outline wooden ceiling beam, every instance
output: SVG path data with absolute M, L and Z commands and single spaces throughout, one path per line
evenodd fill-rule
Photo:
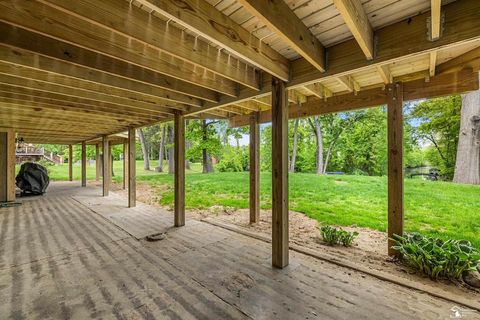
M 356 95 L 350 93 L 331 97 L 328 100 L 318 99 L 311 100 L 301 105 L 292 104 L 289 109 L 289 118 L 291 119 L 312 116 L 322 114 L 348 111 L 370 107 L 380 106 L 386 104 L 387 100 L 387 95 L 384 88 L 375 88 L 361 91 Z M 442 96 L 477 90 L 479 89 L 479 78 L 478 73 L 471 70 L 465 70 L 452 74 L 442 74 L 431 78 L 429 82 L 425 82 L 424 78 L 403 83 L 403 99 L 406 101 Z M 237 127 L 244 126 L 249 124 L 249 116 L 234 116 L 230 121 L 230 127 Z M 271 110 L 267 110 L 260 113 L 259 122 L 264 123 L 271 121 Z
M 360 86 L 356 80 L 352 77 L 354 76 L 341 76 L 337 78 L 338 82 L 342 84 L 346 89 L 347 91 L 352 92 L 356 92 L 360 91 Z
M 385 85 L 393 82 L 393 77 L 388 66 L 389 65 L 379 65 L 375 68 L 377 68 L 377 71 L 380 75 Z
M 480 1 L 472 0 L 462 0 L 453 2 L 442 7 L 445 14 L 445 28 L 441 38 L 433 43 L 425 35 L 427 22 L 431 12 L 424 13 L 411 18 L 407 21 L 402 21 L 385 27 L 376 31 L 377 47 L 375 58 L 371 61 L 367 61 L 364 54 L 358 46 L 355 39 L 346 41 L 327 48 L 327 71 L 323 73 L 312 67 L 310 63 L 304 59 L 297 59 L 291 63 L 291 80 L 286 84 L 287 88 L 295 88 L 320 81 L 333 79 L 337 77 L 367 70 L 373 67 L 394 63 L 408 57 L 412 58 L 421 56 L 441 48 L 450 47 L 469 43 L 480 40 Z M 264 76 L 264 84 L 260 92 L 246 89 L 240 91 L 237 98 L 223 96 L 218 103 L 206 103 L 202 108 L 185 114 L 191 114 L 214 109 L 225 105 L 247 100 L 271 92 L 270 77 Z
M 320 71 L 324 72 L 326 68 L 325 61 L 324 47 L 305 25 L 302 21 L 289 7 L 284 0 L 238 0 L 249 12 L 265 24 L 271 30 L 296 51 L 300 55 Z
M 327 98 L 333 96 L 333 94 L 331 90 L 322 84 L 318 82 L 317 83 L 309 84 L 302 87 L 309 92 L 314 96 L 318 98 Z
M 173 115 L 176 109 L 170 108 L 164 105 L 160 105 L 139 101 L 132 100 L 120 97 L 110 96 L 105 94 L 69 87 L 43 82 L 38 80 L 19 77 L 0 72 L 0 84 L 9 85 L 9 86 L 26 88 L 63 95 L 71 97 L 91 100 L 93 105 L 97 102 L 106 103 L 117 106 L 119 108 L 130 108 L 140 110 L 148 110 L 161 114 Z M 183 110 L 188 109 L 184 107 Z
M 168 0 L 138 0 L 139 3 L 151 9 L 160 13 L 170 19 L 187 28 L 211 42 L 229 51 L 236 56 L 285 81 L 289 81 L 289 63 L 287 59 L 270 47 L 254 36 L 248 31 L 204 0 L 184 0 L 180 1 Z
M 440 38 L 441 30 L 441 0 L 431 0 L 431 6 L 430 27 L 430 32 L 431 40 L 434 41 L 439 39 Z
M 436 71 L 437 51 L 431 51 L 429 55 L 429 73 L 430 77 L 434 76 Z
M 124 36 L 114 34 L 109 30 L 88 22 L 75 15 L 66 16 L 64 12 L 36 1 L 23 1 L 8 0 L 0 2 L 0 20 L 18 27 L 26 29 L 100 54 L 116 58 L 130 64 L 156 72 L 198 86 L 236 97 L 237 87 L 236 83 L 222 76 L 208 72 L 203 68 L 197 68 L 191 63 L 178 59 L 152 48 L 138 41 L 134 41 Z
M 211 46 L 203 40 L 196 38 L 173 25 L 125 1 L 111 0 L 104 0 L 100 1 L 94 0 L 71 1 L 55 0 L 43 0 L 44 3 L 62 11 L 68 15 L 75 15 L 102 28 L 106 28 L 113 32 L 138 41 L 146 45 L 203 68 L 253 89 L 258 89 L 259 83 L 258 74 L 253 66 L 247 64 L 218 49 Z M 128 12 L 128 19 L 123 17 Z
M 0 44 L 5 44 L 0 51 L 0 55 L 10 55 L 3 52 L 6 45 L 12 53 L 22 55 L 25 50 L 31 53 L 36 53 L 35 57 L 43 56 L 50 59 L 41 59 L 43 70 L 72 75 L 78 72 L 79 77 L 96 78 L 104 74 L 113 75 L 124 79 L 118 80 L 107 76 L 105 82 L 118 83 L 118 87 L 130 85 L 121 83 L 125 79 L 137 81 L 155 87 L 167 90 L 161 96 L 177 101 L 185 95 L 213 102 L 218 101 L 218 95 L 215 91 L 207 89 L 143 68 L 103 55 L 48 37 L 0 22 Z M 19 57 L 15 60 L 20 60 L 24 63 L 30 62 L 29 58 Z M 196 103 L 195 99 L 183 98 L 184 100 Z M 93 76 L 88 76 L 88 72 L 93 72 Z M 57 65 L 58 62 L 67 62 L 63 64 Z M 8 56 L 3 59 L 13 58 Z M 68 65 L 72 66 L 69 70 Z
M 470 68 L 476 71 L 480 71 L 480 47 L 471 50 L 459 56 L 438 65 L 436 69 L 437 74 L 442 73 L 446 73 L 459 71 L 463 69 Z
M 372 60 L 374 57 L 374 33 L 364 9 L 360 0 L 333 0 L 334 4 L 351 32 L 368 60 Z
M 150 84 L 144 78 L 142 82 L 137 80 L 129 79 L 108 73 L 96 70 L 43 56 L 17 48 L 9 47 L 0 45 L 0 61 L 4 64 L 8 64 L 14 67 L 21 67 L 25 69 L 29 68 L 36 78 L 43 78 L 37 75 L 43 73 L 45 81 L 60 83 L 67 85 L 71 84 L 78 88 L 88 89 L 130 98 L 147 102 L 154 101 L 162 101 L 183 104 L 198 107 L 202 106 L 202 100 L 183 94 L 163 89 L 154 83 Z

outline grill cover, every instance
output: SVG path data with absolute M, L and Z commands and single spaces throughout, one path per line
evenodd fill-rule
M 27 162 L 22 164 L 19 172 L 16 178 L 16 183 L 17 187 L 21 189 L 23 193 L 29 194 L 40 195 L 46 192 L 46 190 L 49 184 L 49 179 L 46 168 L 38 164 L 34 163 Z

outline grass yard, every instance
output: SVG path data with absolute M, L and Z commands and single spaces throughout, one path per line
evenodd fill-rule
M 289 175 L 290 206 L 291 210 L 302 212 L 322 223 L 348 226 L 353 225 L 385 231 L 387 226 L 387 177 L 349 176 L 320 176 L 313 174 L 294 173 Z M 460 185 L 447 182 L 436 182 L 405 179 L 405 230 L 410 231 L 420 231 L 425 234 L 448 238 L 467 239 L 480 248 L 480 186 Z M 248 172 L 202 174 L 200 165 L 194 163 L 186 178 L 186 207 L 191 208 L 203 208 L 215 205 L 228 206 L 238 208 L 248 208 Z M 142 161 L 137 161 L 137 180 L 165 190 L 159 203 L 166 205 L 173 205 L 173 176 L 163 173 L 150 172 L 144 171 Z M 261 204 L 264 209 L 271 208 L 271 174 L 266 172 L 261 174 Z M 68 165 L 49 167 L 52 180 L 66 180 L 68 176 Z M 122 169 L 121 162 L 114 162 L 115 180 L 121 181 Z M 94 166 L 90 166 L 87 171 L 88 179 L 95 179 Z M 80 166 L 74 166 L 75 179 L 80 179 Z

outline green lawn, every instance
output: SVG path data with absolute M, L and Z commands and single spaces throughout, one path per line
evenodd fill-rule
M 355 225 L 385 231 L 387 224 L 387 193 L 387 177 L 346 176 L 324 176 L 297 173 L 289 175 L 290 209 L 303 213 L 323 223 L 342 225 Z M 410 231 L 419 231 L 434 236 L 468 239 L 480 248 L 480 186 L 460 185 L 447 182 L 435 182 L 405 179 L 405 230 Z M 215 205 L 231 206 L 237 208 L 248 208 L 248 172 L 202 174 L 199 164 L 194 164 L 186 178 L 186 205 L 190 208 L 203 208 Z M 160 204 L 169 205 L 173 204 L 173 176 L 164 173 L 148 172 L 143 170 L 142 161 L 137 161 L 137 178 L 139 182 L 145 182 L 165 190 L 160 199 Z M 271 207 L 271 174 L 266 172 L 261 174 L 261 203 L 263 208 L 267 209 Z M 52 180 L 65 180 L 68 176 L 68 165 L 49 168 Z M 116 175 L 115 179 L 121 181 L 122 170 L 121 162 L 115 162 L 114 169 Z M 88 168 L 88 179 L 94 179 L 94 166 Z M 74 170 L 76 179 L 79 179 L 79 167 L 75 166 Z

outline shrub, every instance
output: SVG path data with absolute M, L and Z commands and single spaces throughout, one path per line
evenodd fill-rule
M 403 262 L 409 266 L 427 275 L 432 279 L 444 278 L 453 279 L 460 279 L 463 273 L 467 271 L 474 271 L 480 260 L 480 251 L 473 247 L 469 241 L 463 240 L 443 240 L 436 238 L 424 236 L 418 233 L 408 233 L 403 236 L 394 235 L 393 239 L 396 244 L 393 248 L 401 253 Z
M 236 148 L 229 146 L 225 148 L 225 149 L 219 162 L 217 163 L 216 168 L 219 172 L 239 172 L 247 170 L 248 166 L 248 150 L 245 148 Z
M 328 226 L 322 226 L 320 229 L 323 240 L 329 245 L 341 244 L 347 247 L 352 246 L 354 239 L 358 236 L 358 232 L 349 232 L 342 229 L 338 229 L 334 227 Z

